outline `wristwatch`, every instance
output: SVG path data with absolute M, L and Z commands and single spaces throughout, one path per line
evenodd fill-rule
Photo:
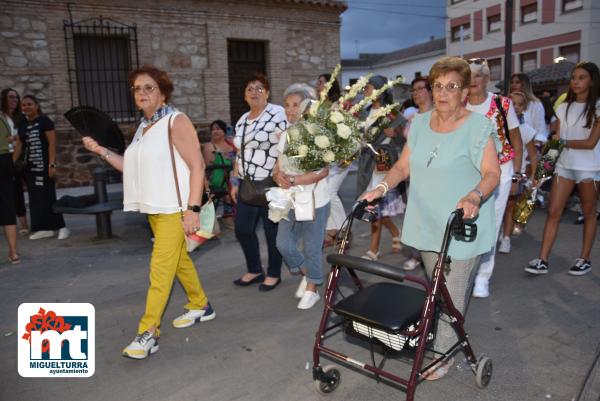
M 480 200 L 480 205 L 483 201 L 484 196 L 482 192 L 482 191 L 477 188 L 476 188 L 471 192 L 475 192 L 478 195 Z
M 201 206 L 197 205 L 188 205 L 187 210 L 190 210 L 196 213 L 199 213 L 201 210 Z

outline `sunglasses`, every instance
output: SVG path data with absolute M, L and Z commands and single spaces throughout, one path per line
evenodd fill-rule
M 472 58 L 468 60 L 469 65 L 470 64 L 481 65 L 487 65 L 487 60 L 484 58 Z

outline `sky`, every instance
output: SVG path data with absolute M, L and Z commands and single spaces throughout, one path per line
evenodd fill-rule
M 342 15 L 341 42 L 341 55 L 343 59 L 358 58 L 358 53 L 374 53 L 389 52 L 427 41 L 432 36 L 440 38 L 445 36 L 445 14 L 446 0 L 346 0 L 348 8 Z

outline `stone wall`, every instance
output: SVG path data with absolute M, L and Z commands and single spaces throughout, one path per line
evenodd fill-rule
M 44 111 L 56 122 L 58 139 L 59 186 L 88 185 L 91 178 L 90 172 L 101 162 L 81 148 L 80 135 L 73 131 L 62 114 L 77 104 L 77 99 L 72 99 L 67 62 L 68 50 L 65 41 L 63 22 L 71 19 L 76 22 L 92 18 L 112 19 L 119 23 L 137 26 L 137 45 L 140 65 L 149 63 L 167 71 L 175 86 L 172 103 L 191 118 L 196 126 L 204 127 L 214 119 L 229 119 L 229 91 L 227 61 L 227 38 L 267 41 L 268 53 L 267 70 L 271 85 L 271 101 L 281 104 L 283 91 L 290 83 L 313 81 L 321 73 L 331 70 L 339 61 L 339 32 L 341 7 L 316 4 L 308 1 L 248 0 L 199 1 L 195 0 L 151 0 L 141 3 L 131 0 L 83 0 L 75 2 L 32 0 L 10 1 L 0 0 L 0 88 L 13 87 L 21 94 L 31 93 L 39 97 Z M 126 138 L 131 138 L 135 127 L 134 123 L 121 125 Z

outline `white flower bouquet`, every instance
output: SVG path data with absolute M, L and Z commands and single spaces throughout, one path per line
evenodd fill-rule
M 285 153 L 289 160 L 290 165 L 301 171 L 308 171 L 320 169 L 335 164 L 346 167 L 350 164 L 344 162 L 352 159 L 360 149 L 364 124 L 354 116 L 363 108 L 400 80 L 391 81 L 378 90 L 374 91 L 372 95 L 365 98 L 353 105 L 351 103 L 367 84 L 370 76 L 361 77 L 339 101 L 333 104 L 327 101 L 327 95 L 340 70 L 340 65 L 337 65 L 320 95 L 320 99 L 312 103 L 307 112 L 293 125 L 287 131 L 288 148 Z

